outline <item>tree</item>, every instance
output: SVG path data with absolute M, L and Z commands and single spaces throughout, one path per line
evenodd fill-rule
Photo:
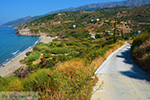
M 95 37 L 96 39 L 101 38 L 101 35 L 100 34 L 96 34 Z
M 124 38 L 123 31 L 123 29 L 121 29 L 121 37 Z

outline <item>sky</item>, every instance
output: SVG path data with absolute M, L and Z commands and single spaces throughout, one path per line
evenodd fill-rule
M 6 23 L 6 22 L 14 20 L 20 18 L 28 16 L 32 16 L 41 15 L 48 13 L 48 12 L 62 9 L 72 7 L 78 7 L 83 5 L 97 3 L 113 2 L 120 1 L 124 1 L 122 0 L 0 0 L 0 25 Z

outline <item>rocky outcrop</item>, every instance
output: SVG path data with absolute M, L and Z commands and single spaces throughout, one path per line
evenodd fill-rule
M 30 35 L 30 29 L 21 29 L 23 30 L 19 30 L 19 34 L 22 35 L 28 35 L 26 36 Z
M 19 29 L 14 29 L 16 33 L 16 35 L 27 36 L 40 36 L 40 34 L 33 33 L 29 30 L 31 29 L 25 29 L 17 30 Z

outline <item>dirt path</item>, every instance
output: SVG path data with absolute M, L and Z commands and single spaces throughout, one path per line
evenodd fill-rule
M 125 45 L 116 51 L 107 58 L 107 59 L 99 68 L 95 73 L 97 76 L 99 80 L 95 87 L 94 86 L 94 91 L 91 100 L 150 100 L 150 75 L 148 75 L 144 72 L 137 66 L 134 64 L 130 56 L 130 49 L 131 45 L 127 43 Z M 104 83 L 101 90 L 99 87 L 103 81 Z

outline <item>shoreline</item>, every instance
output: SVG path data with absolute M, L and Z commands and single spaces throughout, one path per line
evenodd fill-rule
M 1 64 L 0 65 L 1 68 L 3 64 L 4 65 L 10 61 L 23 52 L 29 50 L 27 49 L 33 48 L 36 44 L 40 42 L 40 36 L 39 39 L 31 46 L 30 46 L 26 49 L 22 51 L 17 53 L 12 57 L 8 59 L 4 62 Z
M 40 36 L 38 40 L 31 46 L 24 50 L 25 51 L 20 52 L 13 57 L 11 58 L 6 62 L 2 63 L 2 65 L 0 65 L 0 76 L 3 77 L 9 76 L 13 74 L 16 70 L 24 66 L 27 66 L 25 64 L 21 64 L 20 61 L 21 59 L 22 61 L 25 57 L 25 54 L 30 51 L 32 51 L 34 46 L 36 46 L 39 42 L 48 43 L 52 41 L 54 38 L 55 40 L 55 38 L 43 36 Z

